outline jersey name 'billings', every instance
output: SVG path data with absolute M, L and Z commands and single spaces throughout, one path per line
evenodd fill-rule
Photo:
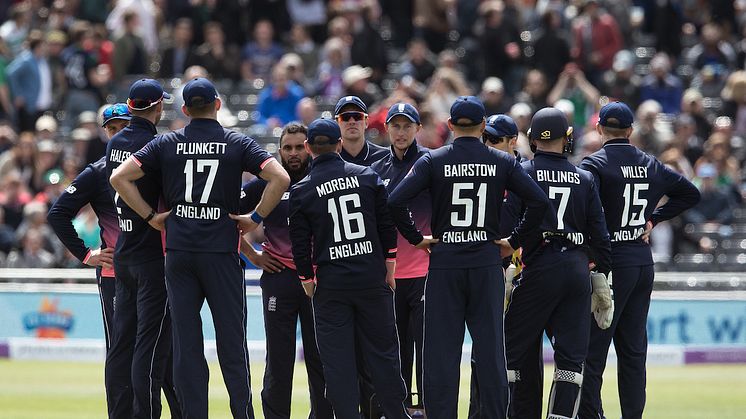
M 218 220 L 221 216 L 221 209 L 218 207 L 196 206 L 181 204 L 177 204 L 175 212 L 176 216 L 184 218 L 204 220 Z
M 462 177 L 485 176 L 495 176 L 497 168 L 495 164 L 487 164 L 466 163 L 462 164 L 448 164 L 444 165 L 444 177 Z
M 316 187 L 317 192 L 319 197 L 322 197 L 330 193 L 337 191 L 356 188 L 360 188 L 360 183 L 357 177 L 353 176 L 353 177 L 338 178 L 322 183 Z
M 131 153 L 130 151 L 115 149 L 112 148 L 111 153 L 109 159 L 110 162 L 118 163 L 122 163 L 130 157 Z
M 575 172 L 564 171 L 548 170 L 536 169 L 536 182 L 565 183 L 580 184 L 580 175 Z
M 225 154 L 226 150 L 226 143 L 212 142 L 188 142 L 184 143 L 176 143 L 176 154 L 189 155 L 197 155 L 220 154 Z

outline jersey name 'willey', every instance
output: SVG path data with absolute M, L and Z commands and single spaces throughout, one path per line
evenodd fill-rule
M 176 154 L 187 155 L 220 155 L 225 154 L 227 144 L 222 142 L 208 142 L 204 143 L 196 142 L 176 143 Z M 177 204 L 175 210 L 175 215 L 184 218 L 203 220 L 218 220 L 221 216 L 221 209 L 217 207 L 182 204 Z M 197 161 L 196 170 L 198 172 L 208 171 L 208 173 L 212 175 L 207 178 L 203 196 L 208 197 L 213 184 L 219 160 L 201 159 Z M 192 184 L 186 184 L 185 198 L 188 202 L 192 200 Z M 200 203 L 206 203 L 201 200 Z

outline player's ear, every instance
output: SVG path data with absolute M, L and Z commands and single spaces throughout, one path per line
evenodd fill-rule
M 305 140 L 304 143 L 304 148 L 306 152 L 310 155 L 312 155 L 312 154 L 308 140 Z
M 216 112 L 220 110 L 222 106 L 222 102 L 219 97 L 215 99 L 215 108 Z
M 626 132 L 626 138 L 627 138 L 631 137 L 632 133 L 633 133 L 634 129 L 633 127 L 629 127 Z
M 603 135 L 602 129 L 599 123 L 597 122 L 595 127 L 597 132 L 599 135 Z
M 342 151 L 342 143 L 343 141 L 340 137 L 340 140 L 337 144 L 336 148 L 336 152 L 339 153 Z
M 485 131 L 486 125 L 486 119 L 483 119 L 480 125 L 480 133 L 483 133 Z
M 414 133 L 419 133 L 422 128 L 422 124 L 417 124 L 416 128 L 416 132 Z
M 181 109 L 183 114 L 188 117 L 190 117 L 190 115 L 186 106 L 184 105 L 182 105 Z
M 447 121 L 447 125 L 450 131 L 453 131 L 454 130 L 452 120 L 449 118 Z

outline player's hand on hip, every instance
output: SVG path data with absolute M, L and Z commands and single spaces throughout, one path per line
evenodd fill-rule
M 171 211 L 166 211 L 168 212 L 159 213 L 154 216 L 148 223 L 150 226 L 159 231 L 163 231 L 165 228 L 165 222 L 166 218 L 170 215 Z
M 258 223 L 254 222 L 251 218 L 250 214 L 245 214 L 239 215 L 233 214 L 229 214 L 229 217 L 237 222 L 239 228 L 242 234 L 248 233 L 252 231 L 258 227 Z
M 642 241 L 649 244 L 649 238 L 654 226 L 653 225 L 652 221 L 648 221 L 645 225 L 645 230 L 641 236 Z
M 316 279 L 308 281 L 302 282 L 301 283 L 302 285 L 305 293 L 309 298 L 313 298 L 314 294 L 315 294 L 316 284 Z
M 510 256 L 514 253 L 515 249 L 511 246 L 507 239 L 502 239 L 498 240 L 494 240 L 494 243 L 500 247 L 500 252 L 501 258 L 505 258 Z
M 284 265 L 270 254 L 266 252 L 256 251 L 256 253 L 254 254 L 247 255 L 247 257 L 251 263 L 264 271 L 272 273 L 278 273 L 284 269 Z
M 431 236 L 423 236 L 423 240 L 415 246 L 417 248 L 426 251 L 427 253 L 431 253 L 431 246 L 439 242 L 439 239 L 436 239 Z
M 113 262 L 113 256 L 114 250 L 111 248 L 106 248 L 102 249 L 96 249 L 90 251 L 90 255 L 85 263 L 87 265 L 95 267 L 100 266 L 106 267 L 110 266 Z

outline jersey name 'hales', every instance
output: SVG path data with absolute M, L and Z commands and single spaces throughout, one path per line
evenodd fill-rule
M 361 186 L 357 177 L 346 177 L 344 178 L 339 178 L 328 181 L 316 186 L 316 188 L 319 198 L 333 192 L 343 190 L 357 188 Z
M 189 155 L 225 154 L 226 148 L 226 143 L 215 142 L 203 143 L 196 142 L 192 143 L 176 143 L 176 154 Z
M 581 183 L 579 174 L 575 172 L 564 171 L 546 170 L 536 169 L 536 180 L 539 182 L 564 183 L 580 184 Z
M 628 178 L 641 178 L 643 179 L 648 177 L 648 168 L 643 166 L 620 166 L 623 177 Z
M 112 149 L 111 154 L 109 160 L 110 162 L 121 163 L 122 163 L 130 157 L 131 153 L 130 151 L 116 149 Z
M 458 177 L 481 176 L 495 176 L 497 171 L 496 165 L 484 164 L 447 164 L 443 166 L 444 168 L 444 177 Z

